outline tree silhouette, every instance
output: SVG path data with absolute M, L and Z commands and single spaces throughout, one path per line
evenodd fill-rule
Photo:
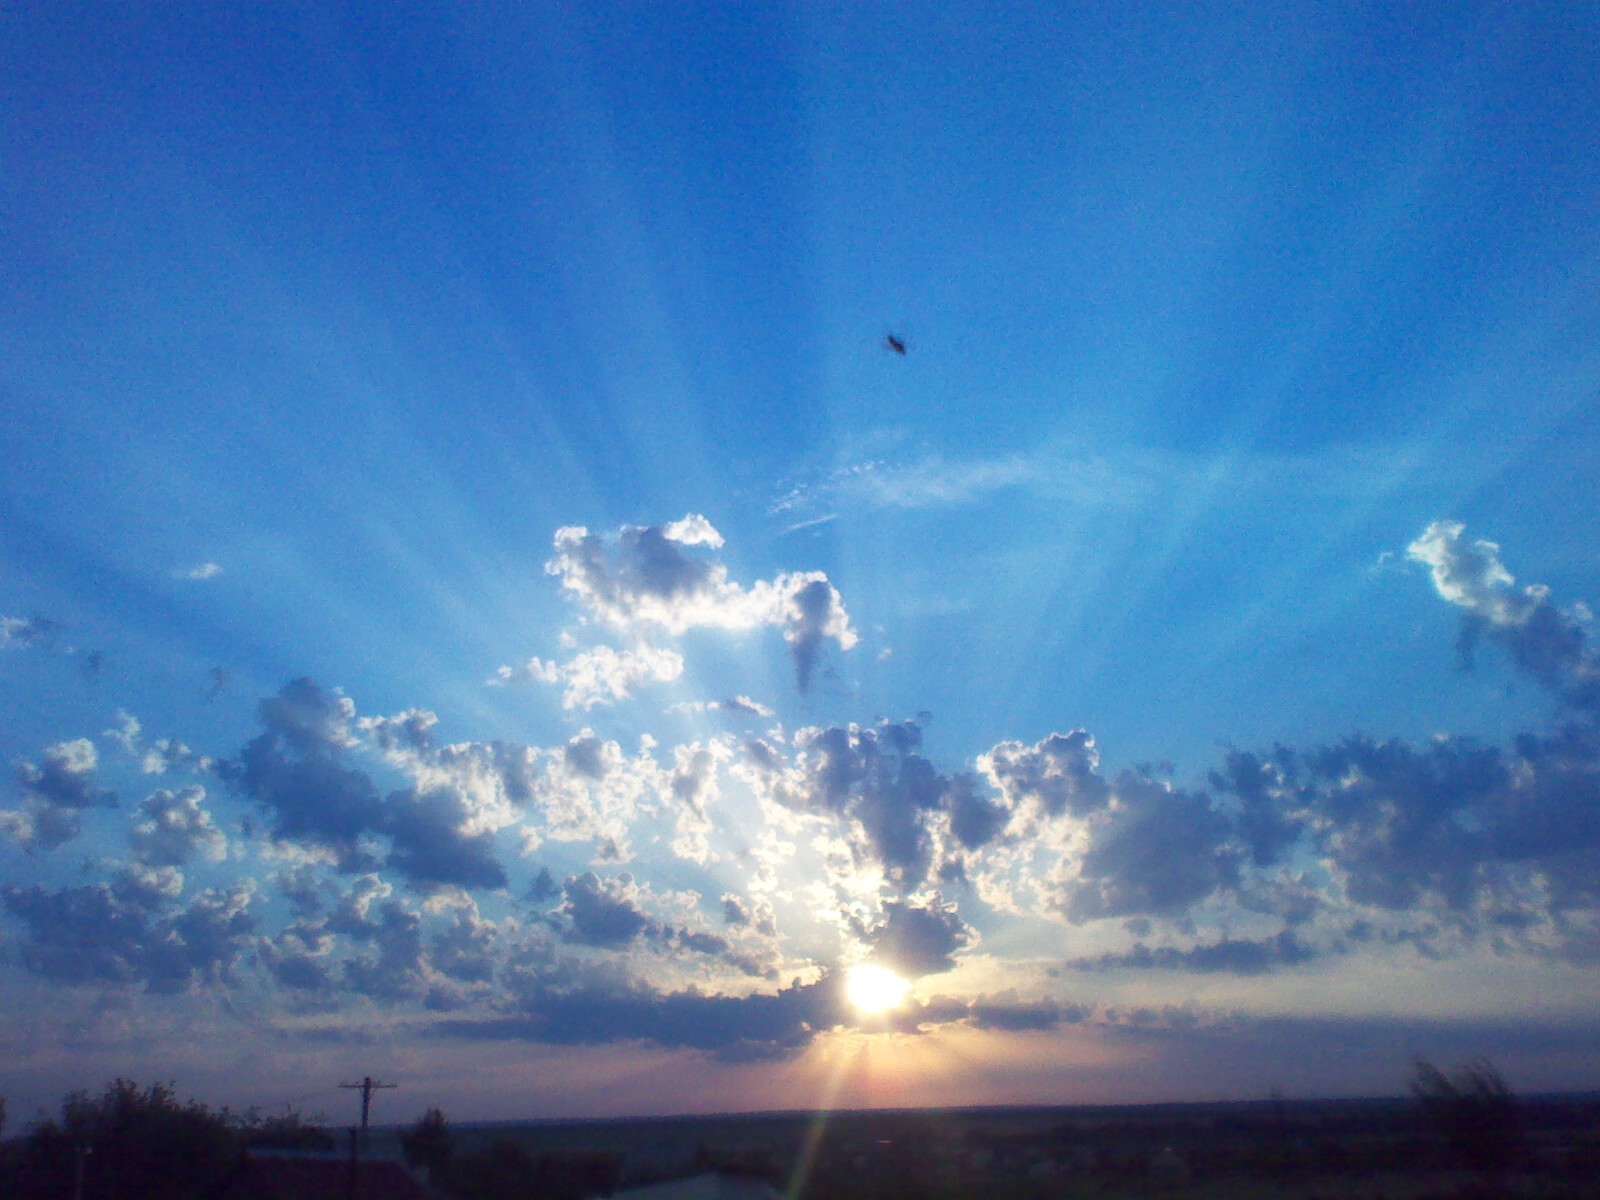
M 426 1166 L 432 1178 L 437 1178 L 441 1169 L 452 1157 L 454 1150 L 453 1138 L 449 1132 L 445 1115 L 439 1107 L 429 1107 L 411 1128 L 401 1134 L 402 1150 L 407 1163 L 412 1167 Z
M 1522 1157 L 1523 1145 L 1521 1117 L 1514 1094 L 1493 1065 L 1486 1058 L 1477 1058 L 1459 1067 L 1448 1076 L 1423 1057 L 1415 1061 L 1411 1090 L 1461 1166 L 1478 1174 L 1493 1188 Z
M 194 1101 L 181 1102 L 171 1084 L 155 1084 L 143 1089 L 135 1082 L 118 1078 L 97 1098 L 79 1090 L 63 1098 L 59 1119 L 40 1122 L 7 1163 L 8 1178 L 0 1189 L 18 1200 L 72 1195 L 80 1171 L 85 1198 L 169 1197 L 178 1200 L 209 1196 L 224 1184 L 239 1163 L 240 1146 L 227 1111 L 215 1112 Z

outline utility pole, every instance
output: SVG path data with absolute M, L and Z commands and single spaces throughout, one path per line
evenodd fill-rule
M 378 1082 L 367 1076 L 360 1081 L 341 1083 L 338 1087 L 360 1089 L 362 1100 L 360 1131 L 361 1141 L 365 1142 L 367 1134 L 371 1095 L 374 1090 L 396 1088 L 395 1084 Z

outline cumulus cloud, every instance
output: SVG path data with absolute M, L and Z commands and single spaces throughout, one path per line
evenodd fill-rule
M 746 587 L 730 580 L 725 564 L 692 551 L 701 547 L 716 550 L 724 539 L 704 517 L 692 513 L 681 520 L 658 526 L 626 526 L 608 538 L 578 526 L 561 528 L 554 537 L 555 556 L 545 565 L 593 618 L 616 629 L 643 635 L 654 629 L 676 636 L 697 628 L 747 630 L 765 626 L 781 627 L 795 662 L 799 690 L 807 691 L 824 642 L 831 639 L 844 651 L 858 643 L 839 594 L 822 572 L 785 573 Z
M 117 806 L 117 793 L 97 787 L 98 754 L 93 743 L 85 737 L 47 746 L 41 766 L 25 761 L 18 765 L 13 776 L 25 803 L 20 810 L 0 811 L 0 830 L 26 848 L 52 849 L 76 837 L 82 826 L 81 814 L 86 809 Z
M 1128 772 L 1118 776 L 1109 805 L 1090 820 L 1088 845 L 1075 865 L 1063 863 L 1054 904 L 1072 921 L 1140 915 L 1174 916 L 1237 878 L 1237 854 L 1231 827 L 1206 794 L 1186 792 L 1159 781 Z
M 212 813 L 229 795 L 176 785 L 149 794 L 120 829 L 128 855 L 90 864 L 102 881 L 66 888 L 6 886 L 0 900 L 15 930 L 11 960 L 53 982 L 170 991 L 229 986 L 252 970 L 297 1011 L 334 1011 L 345 1004 L 468 1015 L 438 1026 L 465 1035 L 575 1043 L 640 1038 L 732 1058 L 783 1055 L 852 1017 L 838 1006 L 837 967 L 866 954 L 915 976 L 981 969 L 973 950 L 992 910 L 1072 924 L 1095 952 L 1053 961 L 1084 979 L 1108 971 L 1259 975 L 1377 946 L 1437 955 L 1468 947 L 1581 963 L 1600 961 L 1600 729 L 1579 700 L 1592 660 L 1576 609 L 1559 610 L 1542 589 L 1517 588 L 1492 547 L 1437 524 L 1411 550 L 1434 569 L 1434 588 L 1572 704 L 1559 728 L 1494 747 L 1445 736 L 1420 745 L 1353 737 L 1321 746 L 1229 751 L 1198 786 L 1178 786 L 1145 770 L 1102 772 L 1096 740 L 1081 728 L 995 743 L 947 775 L 925 754 L 922 720 L 721 733 L 673 746 L 640 736 L 633 751 L 589 728 L 545 748 L 498 741 L 448 743 L 430 710 L 363 716 L 349 698 L 301 678 L 259 703 L 260 733 L 214 770 L 255 817 L 231 845 Z M 765 609 L 751 599 L 765 584 L 739 587 L 711 556 L 722 539 L 703 517 L 600 539 L 568 530 L 558 573 L 597 621 L 665 635 L 697 627 L 780 627 L 791 642 L 843 640 L 843 605 L 820 576 Z M 61 844 L 87 810 L 115 804 L 91 741 L 60 742 L 16 770 L 23 803 L 0 826 L 29 848 Z M 1003 1030 L 1047 1029 L 1090 1018 L 1091 1009 L 1051 996 L 942 996 L 903 1013 L 906 1030 L 952 1022 Z M 125 749 L 124 771 L 206 770 L 209 762 L 175 738 L 149 741 L 137 719 L 123 712 L 102 743 Z M 261 866 L 272 900 L 256 906 L 252 884 L 186 895 L 183 869 L 223 857 Z M 638 682 L 620 657 L 594 656 L 588 694 L 618 697 Z M 697 709 L 772 720 L 771 710 L 738 696 Z M 555 867 L 502 862 L 502 845 L 520 838 Z M 741 626 L 726 616 L 741 605 L 768 614 Z M 538 674 L 576 687 L 560 666 Z
M 906 890 L 922 882 L 927 876 L 932 857 L 932 824 L 946 797 L 946 780 L 920 752 L 922 732 L 915 722 L 885 722 L 873 730 L 855 726 L 800 730 L 795 736 L 795 768 L 799 785 L 782 790 L 778 797 L 801 808 L 838 814 L 849 819 L 848 836 L 859 859 L 881 865 L 890 879 Z
M 489 686 L 504 686 L 525 683 L 543 683 L 552 684 L 559 683 L 562 678 L 561 668 L 555 662 L 548 662 L 536 656 L 520 666 L 502 665 L 497 668 L 495 676 L 486 681 Z
M 227 841 L 203 806 L 206 794 L 204 788 L 197 785 L 185 788 L 178 792 L 159 790 L 148 796 L 140 805 L 137 819 L 129 835 L 130 845 L 138 861 L 147 865 L 180 867 L 196 856 L 218 861 L 226 856 Z
M 174 572 L 174 578 L 191 582 L 200 582 L 207 581 L 220 577 L 224 572 L 220 565 L 212 561 L 206 561 L 191 567 L 178 570 Z
M 383 823 L 379 791 L 365 772 L 344 765 L 345 752 L 356 742 L 351 727 L 356 712 L 353 704 L 346 698 L 325 691 L 313 681 L 303 677 L 286 685 L 277 695 L 260 701 L 257 715 L 265 730 L 243 748 L 237 759 L 219 764 L 219 771 L 238 791 L 264 809 L 272 820 L 274 837 L 328 850 L 346 871 L 366 869 L 374 860 L 360 840 Z
M 626 873 L 614 878 L 602 880 L 591 871 L 567 879 L 564 887 L 565 901 L 560 910 L 566 921 L 564 935 L 568 940 L 582 945 L 616 947 L 629 943 L 652 928 L 652 920 L 639 906 L 640 891 L 632 876 Z
M 1572 705 L 1592 712 L 1600 710 L 1600 663 L 1590 642 L 1591 613 L 1581 604 L 1562 609 L 1552 602 L 1547 585 L 1535 584 L 1517 589 L 1514 578 L 1500 561 L 1498 544 L 1485 540 L 1467 541 L 1463 524 L 1447 521 L 1433 522 L 1407 549 L 1408 557 L 1429 567 L 1434 586 L 1442 598 L 1466 610 L 1462 644 L 1468 651 L 1476 637 L 1488 636 L 1508 649 L 1517 665 Z
M 436 749 L 432 736 L 434 714 L 416 709 L 393 717 L 359 718 L 353 702 L 301 678 L 259 704 L 258 715 L 266 730 L 244 747 L 237 759 L 218 765 L 219 773 L 270 815 L 275 838 L 330 853 L 343 872 L 367 871 L 377 864 L 384 838 L 391 848 L 383 861 L 423 892 L 449 886 L 498 889 L 507 881 L 496 854 L 495 832 L 516 820 L 516 807 L 532 796 L 531 765 L 527 755 L 504 743 L 466 744 Z M 345 763 L 364 738 L 393 765 L 411 773 L 414 783 L 383 797 L 367 772 Z
M 507 877 L 497 857 L 492 828 L 473 829 L 473 809 L 465 793 L 459 788 L 443 786 L 430 789 L 409 788 L 392 793 L 386 804 L 381 828 L 391 839 L 393 848 L 386 862 L 413 883 L 424 886 L 449 885 L 480 889 L 504 889 Z
M 976 759 L 977 770 L 993 785 L 1005 810 L 1022 818 L 1020 830 L 1065 813 L 1080 817 L 1102 810 L 1110 801 L 1110 787 L 1098 773 L 1099 756 L 1094 738 L 1082 729 L 1065 734 L 1053 733 L 1031 746 L 1015 741 L 1001 742 Z
M 200 985 L 225 985 L 231 981 L 236 966 L 251 944 L 257 926 L 251 910 L 255 890 L 247 881 L 226 889 L 206 890 L 185 906 L 176 905 L 174 875 L 129 873 L 112 884 L 99 883 L 55 889 L 7 885 L 0 889 L 0 903 L 27 928 L 17 954 L 24 966 L 55 983 L 136 986 L 155 992 L 176 992 Z
M 602 644 L 575 656 L 559 668 L 559 677 L 566 685 L 562 701 L 564 708 L 589 710 L 600 704 L 607 704 L 630 697 L 636 687 L 646 683 L 674 681 L 682 675 L 684 664 L 682 656 L 674 651 L 653 648 L 642 643 L 631 650 L 620 652 Z
M 912 978 L 949 971 L 955 964 L 955 954 L 976 940 L 974 931 L 961 920 L 954 907 L 934 901 L 918 904 L 890 900 L 884 905 L 882 922 L 863 934 L 872 949 L 874 958 L 891 966 L 902 974 Z

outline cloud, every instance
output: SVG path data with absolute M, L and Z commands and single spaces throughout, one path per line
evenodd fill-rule
M 429 981 L 424 961 L 422 922 L 420 914 L 391 899 L 377 905 L 376 919 L 353 931 L 373 947 L 372 951 L 355 955 L 343 963 L 344 982 L 351 991 L 380 1000 L 403 1001 L 418 999 L 426 993 Z
M 224 572 L 220 565 L 211 561 L 206 561 L 189 568 L 176 570 L 173 574 L 174 578 L 185 581 L 196 582 L 208 581 L 220 577 Z
M 675 713 L 696 714 L 719 711 L 741 716 L 769 719 L 776 715 L 774 710 L 744 695 L 739 695 L 719 701 L 691 701 L 674 704 L 667 711 Z
M 821 571 L 788 573 L 745 587 L 730 580 L 724 564 L 688 551 L 701 547 L 719 549 L 724 540 L 704 517 L 692 513 L 681 520 L 656 527 L 626 526 L 607 538 L 579 526 L 560 528 L 554 538 L 555 555 L 546 565 L 591 617 L 613 628 L 643 636 L 654 630 L 676 636 L 696 628 L 747 630 L 765 626 L 781 627 L 795 661 L 798 687 L 807 691 L 824 641 L 831 639 L 844 651 L 858 643 L 839 594 Z
M 1092 1006 L 1045 998 L 1022 1000 L 1014 990 L 999 995 L 968 998 L 937 996 L 915 1010 L 909 1019 L 916 1029 L 960 1023 L 979 1029 L 1012 1032 L 1047 1032 L 1061 1025 L 1082 1023 L 1095 1014 Z
M 1110 787 L 1098 774 L 1099 757 L 1094 738 L 1082 729 L 1065 734 L 1053 733 L 1032 746 L 1013 741 L 1000 742 L 975 760 L 978 771 L 997 789 L 1004 808 L 1019 818 L 1018 832 L 1065 813 L 1080 817 L 1102 810 L 1110 801 Z
M 1175 916 L 1237 878 L 1237 854 L 1230 825 L 1205 794 L 1186 792 L 1129 771 L 1118 776 L 1109 805 L 1090 819 L 1088 843 L 1079 861 L 1063 870 L 1053 904 L 1072 921 L 1140 915 Z
M 94 984 L 141 987 L 154 992 L 179 992 L 195 986 L 222 986 L 231 982 L 236 965 L 252 943 L 256 925 L 251 910 L 255 891 L 247 880 L 228 888 L 203 891 L 184 908 L 173 901 L 178 886 L 172 874 L 126 871 L 110 885 L 103 883 L 50 889 L 7 885 L 0 889 L 0 903 L 27 928 L 17 954 L 23 965 L 52 982 L 70 985 Z
M 497 1019 L 441 1022 L 437 1028 L 442 1035 L 479 1039 L 536 1041 L 548 1044 L 592 1045 L 640 1039 L 664 1046 L 700 1049 L 726 1061 L 764 1060 L 790 1054 L 806 1046 L 820 1032 L 841 1023 L 844 1011 L 835 979 L 827 976 L 813 983 L 796 982 L 775 992 L 739 996 L 707 994 L 696 990 L 665 992 L 633 980 L 600 981 L 582 979 L 532 987 L 521 997 L 520 1012 Z
M 905 976 L 912 978 L 949 971 L 955 964 L 955 954 L 976 940 L 974 931 L 963 922 L 953 907 L 933 901 L 922 904 L 889 901 L 884 906 L 884 920 L 874 928 L 864 931 L 864 939 L 872 948 L 874 958 L 891 966 Z
M 671 746 L 640 735 L 633 750 L 589 728 L 545 748 L 501 741 L 446 742 L 436 715 L 423 708 L 367 717 L 344 695 L 299 678 L 258 704 L 259 733 L 215 769 L 227 791 L 177 786 L 150 793 L 126 821 L 99 817 L 92 834 L 126 837 L 126 855 L 89 864 L 98 881 L 69 888 L 7 886 L 0 899 L 15 930 L 11 960 L 54 983 L 174 991 L 264 984 L 295 1012 L 338 1011 L 457 1014 L 436 1029 L 562 1043 L 645 1040 L 737 1059 L 788 1054 L 842 1022 L 834 973 L 865 951 L 913 976 L 987 969 L 971 948 L 1005 942 L 990 920 L 1067 922 L 1093 951 L 1064 961 L 1070 971 L 1257 976 L 1334 954 L 1479 954 L 1572 964 L 1600 962 L 1600 730 L 1588 709 L 1566 710 L 1561 726 L 1495 747 L 1444 736 L 1418 745 L 1353 737 L 1323 745 L 1228 751 L 1199 787 L 1179 787 L 1145 769 L 1102 774 L 1099 747 L 1086 729 L 997 742 L 947 774 L 927 756 L 922 719 L 723 733 Z M 714 528 L 689 517 L 632 548 L 600 540 L 611 604 L 689 606 L 717 595 Z M 24 802 L 0 826 L 27 847 L 49 847 L 76 835 L 82 812 L 116 803 L 90 740 L 57 743 L 16 771 Z M 1517 590 L 1492 549 L 1434 525 L 1435 587 L 1494 638 L 1525 632 L 1559 611 L 1544 592 Z M 997 1030 L 1041 1030 L 1091 1018 L 1092 1009 L 1055 995 L 942 996 L 904 1013 L 910 1031 L 952 1022 Z M 126 750 L 123 771 L 207 770 L 208 761 L 175 738 L 149 741 L 136 717 L 122 712 L 102 743 Z M 271 880 L 268 903 L 255 904 L 253 884 L 186 894 L 183 870 L 204 858 Z M 1589 663 L 1587 643 L 1554 640 L 1561 653 L 1525 655 L 1569 696 Z M 826 641 L 838 596 L 793 592 L 800 609 L 776 626 Z M 738 696 L 701 707 L 772 722 L 771 710 Z M 258 814 L 232 841 L 221 833 L 226 802 Z M 552 864 L 518 863 L 504 851 L 519 840 Z
M 615 878 L 603 881 L 591 871 L 568 879 L 564 887 L 565 901 L 560 910 L 567 922 L 564 932 L 566 939 L 577 944 L 613 948 L 627 944 L 652 928 L 652 920 L 638 907 L 639 889 L 631 875 L 625 873 Z
M 20 810 L 0 811 L 0 830 L 25 848 L 53 849 L 77 836 L 81 829 L 81 813 L 89 808 L 114 807 L 120 802 L 115 792 L 97 787 L 98 755 L 93 743 L 85 737 L 47 746 L 42 766 L 24 761 L 17 766 L 13 777 L 23 796 L 24 806 Z
M 685 661 L 676 651 L 656 649 L 642 643 L 632 650 L 619 652 L 603 644 L 576 656 L 558 668 L 558 678 L 567 684 L 562 701 L 564 708 L 590 710 L 596 706 L 628 698 L 639 684 L 655 682 L 672 682 L 682 675 Z
M 203 787 L 196 785 L 178 791 L 159 790 L 149 795 L 140 805 L 137 819 L 129 835 L 129 843 L 137 860 L 145 865 L 181 867 L 198 855 L 218 862 L 226 856 L 227 840 L 202 806 L 206 794 Z
M 259 704 L 258 715 L 266 730 L 244 747 L 237 759 L 218 765 L 220 775 L 270 814 L 276 839 L 330 852 L 343 872 L 369 871 L 376 864 L 381 839 L 388 838 L 391 850 L 384 861 L 422 891 L 448 886 L 497 889 L 507 882 L 495 852 L 494 833 L 516 819 L 515 806 L 531 796 L 528 762 L 504 743 L 468 744 L 437 749 L 432 744 L 433 713 L 416 709 L 392 718 L 358 718 L 354 703 L 301 678 Z M 382 797 L 369 775 L 344 763 L 365 736 L 393 764 L 412 773 L 415 783 Z
M 945 799 L 947 780 L 919 753 L 922 732 L 915 722 L 885 722 L 875 729 L 850 726 L 801 729 L 795 733 L 793 763 L 786 763 L 769 744 L 756 738 L 745 741 L 745 776 L 768 800 L 795 811 L 843 819 L 843 833 L 859 861 L 880 866 L 897 887 L 910 891 L 927 877 L 933 850 L 932 825 Z
M 63 631 L 64 625 L 51 619 L 38 616 L 27 618 L 0 616 L 0 650 L 26 648 L 51 642 Z
M 1476 638 L 1486 635 L 1506 647 L 1519 667 L 1575 707 L 1593 712 L 1600 711 L 1600 663 L 1590 643 L 1591 614 L 1581 603 L 1563 610 L 1551 602 L 1547 586 L 1535 583 L 1517 590 L 1514 578 L 1500 562 L 1498 544 L 1484 540 L 1467 542 L 1460 522 L 1435 521 L 1406 549 L 1409 559 L 1428 565 L 1436 591 L 1442 598 L 1467 610 L 1461 645 L 1467 652 Z
M 560 683 L 563 673 L 558 665 L 535 656 L 519 667 L 502 665 L 497 668 L 495 676 L 486 681 L 488 686 L 504 686 L 523 683 Z
M 1064 964 L 1072 970 L 1103 971 L 1118 969 L 1157 969 L 1202 973 L 1263 974 L 1281 967 L 1299 966 L 1320 956 L 1318 951 L 1304 942 L 1291 931 L 1286 930 L 1274 936 L 1260 939 L 1226 938 L 1185 948 L 1166 946 L 1153 948 L 1140 941 L 1127 951 L 1105 953 L 1095 957 L 1070 959 Z
M 243 795 L 264 809 L 272 819 L 274 837 L 327 850 L 335 856 L 343 871 L 367 870 L 373 863 L 372 855 L 360 845 L 362 836 L 381 828 L 383 816 L 378 790 L 366 773 L 343 765 L 344 752 L 356 743 L 351 728 L 356 709 L 347 699 L 324 691 L 309 678 L 289 682 L 277 695 L 260 701 L 257 716 L 266 730 L 243 748 L 237 759 L 219 764 L 218 771 Z
M 385 806 L 381 828 L 391 839 L 393 848 L 386 861 L 414 884 L 423 886 L 450 885 L 476 889 L 501 889 L 507 885 L 506 875 L 496 855 L 492 828 L 473 829 L 473 809 L 460 788 L 441 786 L 426 790 L 411 788 L 392 793 Z

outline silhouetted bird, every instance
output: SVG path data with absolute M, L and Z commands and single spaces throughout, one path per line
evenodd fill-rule
M 902 356 L 907 355 L 907 347 L 904 341 L 893 334 L 889 334 L 885 336 L 884 347 Z

